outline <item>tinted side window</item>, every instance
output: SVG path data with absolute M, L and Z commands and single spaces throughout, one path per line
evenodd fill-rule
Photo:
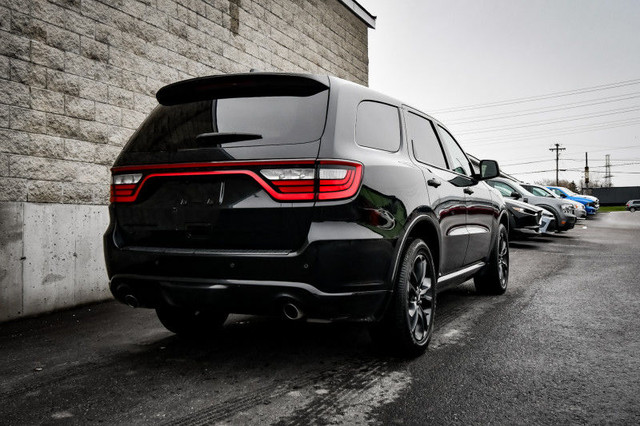
M 553 188 L 549 188 L 550 190 L 559 196 L 564 197 L 564 195 L 560 190 Z
M 525 189 L 529 189 L 534 195 L 544 197 L 550 197 L 552 196 L 541 189 L 536 187 L 532 187 L 528 188 L 525 187 Z
M 489 185 L 498 190 L 503 196 L 507 197 L 511 197 L 511 194 L 516 191 L 515 190 L 509 186 L 501 182 L 488 181 Z
M 439 132 L 442 138 L 443 144 L 446 148 L 451 158 L 452 164 L 450 164 L 449 168 L 457 173 L 469 176 L 471 175 L 469 161 L 462 150 L 450 134 L 445 129 L 439 126 Z
M 443 168 L 447 167 L 444 155 L 431 121 L 410 112 L 407 116 L 407 124 L 409 137 L 411 138 L 414 155 L 418 161 Z
M 397 151 L 400 146 L 401 135 L 399 111 L 396 107 L 376 102 L 368 101 L 363 101 L 358 105 L 356 123 L 356 129 L 355 133 L 356 143 L 361 146 L 393 152 Z

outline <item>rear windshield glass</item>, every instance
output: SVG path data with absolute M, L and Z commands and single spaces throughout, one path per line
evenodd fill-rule
M 123 153 L 172 153 L 188 150 L 204 150 L 220 146 L 229 147 L 265 145 L 297 144 L 315 141 L 321 138 L 325 125 L 328 96 L 328 89 L 310 96 L 282 96 L 229 98 L 203 101 L 167 106 L 157 106 L 131 138 Z

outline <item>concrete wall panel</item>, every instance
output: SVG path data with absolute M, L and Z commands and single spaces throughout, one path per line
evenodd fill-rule
M 76 228 L 74 211 L 77 206 L 54 204 L 37 204 L 25 203 L 24 218 L 24 314 L 28 315 L 51 311 L 68 306 L 73 306 L 74 298 L 75 242 L 74 238 Z
M 108 210 L 105 206 L 24 203 L 5 203 L 0 206 L 1 229 L 3 237 L 0 252 L 3 258 L 8 259 L 8 263 L 0 269 L 2 277 L 0 291 L 0 321 L 27 315 L 33 315 L 110 298 L 102 247 L 102 236 L 108 224 Z
M 0 322 L 9 319 L 17 317 L 23 314 L 22 300 L 23 296 L 22 273 L 23 235 L 22 236 L 23 208 L 22 203 L 0 203 Z
M 77 226 L 77 231 L 75 237 L 75 271 L 74 300 L 76 304 L 81 304 L 110 298 L 111 294 L 108 288 L 108 282 L 103 253 L 102 236 L 108 225 L 108 208 L 104 206 L 82 206 L 86 208 L 77 209 L 75 213 L 75 222 Z

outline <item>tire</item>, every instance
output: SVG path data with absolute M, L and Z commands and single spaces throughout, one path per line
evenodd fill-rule
M 551 212 L 553 213 L 555 219 L 556 225 L 556 231 L 554 232 L 558 233 L 563 231 L 563 229 L 561 229 L 560 221 L 560 217 L 555 211 Z
M 504 225 L 500 223 L 498 231 L 498 235 L 490 256 L 489 262 L 474 278 L 475 289 L 480 293 L 497 295 L 504 294 L 507 290 L 509 274 L 509 253 L 508 236 L 507 231 Z
M 374 341 L 381 349 L 389 351 L 398 356 L 412 358 L 424 353 L 430 341 L 433 332 L 436 303 L 436 274 L 431 253 L 427 245 L 421 239 L 415 239 L 410 243 L 403 256 L 399 275 L 395 283 L 392 299 L 385 315 L 381 322 L 371 327 L 371 336 Z
M 220 330 L 229 314 L 221 312 L 180 308 L 165 306 L 157 307 L 156 312 L 158 318 L 165 328 L 178 335 L 191 338 L 200 336 L 211 335 Z
M 631 208 L 629 209 L 631 213 L 632 211 L 632 213 L 636 211 L 636 208 L 634 207 L 629 207 Z
M 512 239 L 513 239 L 516 231 L 515 232 L 516 226 L 515 219 L 512 217 L 510 213 L 508 213 L 509 215 L 509 232 L 508 230 L 509 238 Z

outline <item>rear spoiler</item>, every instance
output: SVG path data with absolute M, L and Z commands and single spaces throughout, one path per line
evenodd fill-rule
M 156 98 L 160 104 L 167 106 L 213 99 L 248 97 L 283 96 L 310 96 L 329 88 L 329 78 L 325 76 L 320 76 L 301 74 L 269 73 L 248 73 L 201 77 L 173 83 L 163 87 L 156 93 Z

